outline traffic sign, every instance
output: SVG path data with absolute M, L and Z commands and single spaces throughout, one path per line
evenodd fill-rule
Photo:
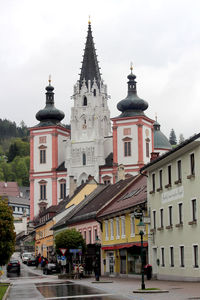
M 63 256 L 64 256 L 67 250 L 67 248 L 59 248 L 59 249 L 61 252 Z

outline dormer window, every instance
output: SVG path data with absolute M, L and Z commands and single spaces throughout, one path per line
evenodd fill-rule
M 87 106 L 87 98 L 88 97 L 84 96 L 83 101 L 83 106 Z

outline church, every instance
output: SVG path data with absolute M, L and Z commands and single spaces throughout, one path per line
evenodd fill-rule
M 30 129 L 30 218 L 32 219 L 49 206 L 56 205 L 70 193 L 70 189 L 79 186 L 88 180 L 93 179 L 98 183 L 111 184 L 139 173 L 140 168 L 150 161 L 152 155 L 158 155 L 170 150 L 171 146 L 167 138 L 160 130 L 160 124 L 143 113 L 148 109 L 148 103 L 137 96 L 137 82 L 131 66 L 127 84 L 127 96 L 116 105 L 120 115 L 111 118 L 109 108 L 109 97 L 107 93 L 107 86 L 103 81 L 98 62 L 92 34 L 91 22 L 89 22 L 80 76 L 73 89 L 70 126 L 66 127 L 60 122 L 64 119 L 65 113 L 55 107 L 54 94 L 54 88 L 49 77 L 49 83 L 46 89 L 46 106 L 37 112 L 36 119 L 40 122 Z

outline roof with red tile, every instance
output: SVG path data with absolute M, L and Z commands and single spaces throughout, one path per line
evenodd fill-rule
M 101 218 L 114 213 L 128 209 L 134 206 L 136 206 L 147 201 L 147 179 L 145 176 L 139 175 L 138 176 L 134 178 L 124 193 L 119 197 L 117 197 L 98 213 L 98 218 Z
M 0 196 L 20 196 L 20 192 L 17 182 L 0 182 Z

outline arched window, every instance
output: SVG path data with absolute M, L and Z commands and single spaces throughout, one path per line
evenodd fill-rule
M 87 106 L 87 97 L 85 95 L 83 101 L 83 106 Z
M 84 152 L 82 157 L 83 165 L 86 165 L 86 154 Z
M 95 97 L 96 95 L 96 89 L 94 89 L 93 94 Z

